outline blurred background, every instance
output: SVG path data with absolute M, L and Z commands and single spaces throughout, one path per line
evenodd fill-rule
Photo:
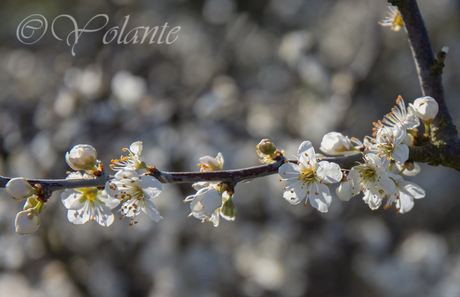
M 0 1 L 0 175 L 33 178 L 65 178 L 68 169 L 63 156 L 76 144 L 91 143 L 106 166 L 134 141 L 143 141 L 146 163 L 168 171 L 196 171 L 199 157 L 223 152 L 226 170 L 259 165 L 255 147 L 262 138 L 270 138 L 291 157 L 303 140 L 310 140 L 318 148 L 323 135 L 332 130 L 362 139 L 372 133 L 372 123 L 391 110 L 399 94 L 409 103 L 422 95 L 405 32 L 394 32 L 377 24 L 386 16 L 387 1 L 343 0 L 156 0 L 119 0 L 33 1 Z M 189 185 L 165 185 L 161 195 L 154 200 L 164 218 L 160 223 L 151 222 L 144 214 L 136 227 L 128 227 L 128 220 L 117 220 L 108 229 L 91 222 L 79 227 L 68 222 L 59 191 L 53 195 L 41 217 L 43 223 L 36 233 L 20 237 L 14 231 L 14 217 L 23 208 L 0 190 L 0 296 L 96 296 L 100 297 L 149 296 L 460 296 L 460 173 L 451 169 L 421 165 L 422 173 L 409 179 L 426 189 L 426 198 L 416 201 L 413 211 L 398 216 L 395 209 L 371 211 L 358 195 L 346 204 L 335 197 L 328 213 L 322 214 L 310 207 L 292 206 L 282 198 L 282 188 L 276 175 L 237 185 L 235 196 L 239 216 L 233 223 L 222 220 L 218 228 L 187 216 L 191 209 L 181 200 L 195 192 Z M 454 0 L 420 0 L 419 4 L 436 52 L 446 45 L 450 47 L 443 78 L 448 106 L 458 126 L 460 117 L 460 101 L 456 98 L 460 91 L 460 4 Z M 132 44 L 102 43 L 103 36 L 111 27 L 123 25 L 128 15 L 127 30 L 140 26 L 181 26 L 177 40 L 171 44 Z M 54 37 L 50 30 L 53 20 L 61 14 L 71 15 L 81 28 L 97 14 L 106 14 L 110 21 L 104 29 L 91 33 L 82 33 L 72 56 L 70 46 Z M 41 14 L 48 20 L 48 30 L 41 40 L 30 46 L 19 42 L 16 31 L 21 21 L 33 14 Z M 60 18 L 55 23 L 56 34 L 65 39 L 73 29 L 70 19 Z M 104 23 L 97 19 L 86 28 L 99 28 Z

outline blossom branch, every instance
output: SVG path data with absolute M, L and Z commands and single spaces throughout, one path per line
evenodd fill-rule
M 410 159 L 419 162 L 425 162 L 431 165 L 441 165 L 460 170 L 460 139 L 452 118 L 445 101 L 443 85 L 442 84 L 442 69 L 444 66 L 444 60 L 447 52 L 441 51 L 435 57 L 429 36 L 416 1 L 417 0 L 389 0 L 390 3 L 397 6 L 405 25 L 418 74 L 423 96 L 430 96 L 435 99 L 439 107 L 439 111 L 432 124 L 432 138 L 433 142 L 421 147 L 410 147 Z
M 270 175 L 278 173 L 279 167 L 287 161 L 294 163 L 298 160 L 289 160 L 283 159 L 271 164 L 233 170 L 226 170 L 206 172 L 171 172 L 161 171 L 154 167 L 150 174 L 162 183 L 176 184 L 179 183 L 191 183 L 203 181 L 218 181 L 225 182 L 234 185 L 239 182 L 256 178 L 264 177 Z M 114 178 L 113 176 L 105 174 L 91 179 L 28 179 L 27 181 L 32 185 L 39 184 L 49 191 L 54 191 L 69 188 L 104 187 L 106 182 Z M 345 157 L 329 157 L 321 158 L 321 160 L 336 163 L 342 168 L 349 169 L 357 164 L 357 162 L 362 162 L 363 158 L 361 154 L 358 154 Z M 0 176 L 0 187 L 4 187 L 11 178 Z

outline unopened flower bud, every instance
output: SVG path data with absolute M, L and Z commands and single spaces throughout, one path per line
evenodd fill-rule
M 18 178 L 14 178 L 10 180 L 9 181 L 6 185 L 5 187 L 8 193 L 14 200 L 21 201 L 34 194 L 34 189 L 24 178 L 20 177 Z
M 77 145 L 72 148 L 70 152 L 67 152 L 65 156 L 67 164 L 74 170 L 90 170 L 94 168 L 96 164 L 97 152 L 92 146 L 88 145 Z
M 339 199 L 343 201 L 348 201 L 352 198 L 352 194 L 351 189 L 349 182 L 342 182 L 336 190 L 336 193 Z
M 276 152 L 276 148 L 275 144 L 268 139 L 264 139 L 260 141 L 261 142 L 257 145 L 257 149 L 263 154 L 268 155 L 274 154 Z
M 429 96 L 424 96 L 426 97 L 422 97 L 415 100 L 413 105 L 412 106 L 414 110 L 415 115 L 416 115 L 425 123 L 431 123 L 437 114 L 439 109 L 437 102 L 433 98 Z
M 320 150 L 326 154 L 331 155 L 340 155 L 344 152 L 349 150 L 351 145 L 351 142 L 349 138 L 337 132 L 330 132 L 325 135 L 324 136 L 321 143 Z
M 19 212 L 16 217 L 15 222 L 15 229 L 17 233 L 22 235 L 25 234 L 32 233 L 36 231 L 37 231 L 40 226 L 40 221 L 38 211 L 33 208 L 27 210 Z
M 230 196 L 230 198 L 226 200 L 223 204 L 221 208 L 221 216 L 227 220 L 234 220 L 237 214 L 237 210 L 236 206 L 233 201 L 232 196 Z

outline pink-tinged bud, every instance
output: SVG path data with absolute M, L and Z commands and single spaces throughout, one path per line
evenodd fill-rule
M 18 213 L 15 220 L 15 229 L 17 233 L 22 235 L 25 234 L 33 233 L 33 232 L 37 231 L 40 226 L 40 221 L 38 211 L 32 208 Z
M 439 109 L 437 102 L 432 97 L 428 96 L 424 97 L 422 97 L 415 100 L 413 105 L 412 106 L 414 110 L 415 115 L 419 117 L 424 123 L 429 123 L 433 121 L 433 120 L 437 114 Z
M 96 164 L 97 152 L 92 146 L 88 145 L 77 145 L 72 148 L 70 152 L 67 152 L 65 156 L 67 164 L 74 170 L 90 170 L 94 168 Z
M 14 178 L 9 181 L 6 185 L 5 187 L 8 193 L 14 200 L 21 201 L 29 197 L 34 194 L 34 189 L 24 178 L 20 177 L 18 178 Z

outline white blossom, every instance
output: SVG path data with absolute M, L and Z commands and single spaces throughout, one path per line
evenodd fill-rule
M 394 193 L 388 196 L 388 200 L 385 207 L 390 207 L 392 203 L 395 203 L 399 213 L 405 213 L 409 211 L 413 208 L 414 204 L 414 199 L 419 199 L 425 197 L 425 192 L 423 188 L 416 184 L 411 182 L 406 181 L 399 175 L 391 174 L 390 178 L 394 181 L 396 187 Z
M 388 8 L 388 16 L 383 20 L 378 23 L 382 26 L 387 26 L 391 27 L 391 30 L 395 31 L 399 31 L 404 25 L 404 23 L 401 17 L 401 15 L 397 7 L 395 6 L 390 5 Z
M 350 139 L 342 134 L 338 132 L 330 132 L 324 135 L 320 146 L 320 150 L 326 154 L 331 155 L 350 155 L 355 154 L 361 152 L 354 148 Z
M 374 123 L 377 133 L 381 129 L 385 127 L 392 127 L 399 126 L 403 130 L 409 130 L 419 126 L 420 122 L 419 118 L 415 114 L 414 108 L 410 104 L 406 109 L 405 103 L 402 97 L 398 95 L 397 101 L 396 99 L 397 106 L 394 106 L 391 110 L 391 112 L 384 116 L 383 122 Z
M 213 222 L 214 226 L 218 227 L 219 219 L 219 212 L 218 208 L 222 205 L 222 199 L 221 195 L 214 186 L 208 186 L 198 190 L 196 194 L 194 195 L 187 196 L 184 202 L 191 202 L 190 208 L 192 212 L 189 214 L 194 216 L 194 217 L 203 221 L 207 220 Z
M 133 222 L 130 225 L 138 223 L 137 218 L 142 211 L 147 214 L 149 218 L 158 223 L 162 219 L 152 199 L 159 195 L 162 189 L 161 183 L 152 176 L 148 175 L 139 176 L 135 170 L 131 169 L 119 170 L 115 175 L 115 179 L 108 181 L 105 188 L 108 194 L 113 197 L 121 200 L 122 204 L 120 210 L 123 216 L 130 217 Z
M 224 163 L 224 159 L 221 153 L 219 152 L 217 156 L 214 159 L 210 156 L 206 156 L 202 157 L 199 159 L 200 163 L 199 162 L 198 167 L 201 167 L 200 171 L 202 172 L 206 172 L 220 170 L 223 168 Z
M 326 183 L 331 183 L 340 182 L 342 175 L 339 165 L 325 161 L 320 161 L 316 157 L 315 151 L 310 141 L 304 141 L 299 147 L 297 155 L 298 160 L 297 164 L 287 163 L 283 164 L 279 169 L 279 173 L 283 180 L 287 180 L 288 184 L 284 187 L 283 197 L 292 204 L 297 204 L 304 200 L 304 206 L 308 199 L 312 206 L 321 212 L 327 212 L 332 200 L 329 189 Z
M 136 169 L 141 169 L 147 167 L 142 156 L 143 147 L 143 143 L 140 141 L 136 141 L 131 144 L 128 148 L 124 148 L 122 152 L 128 152 L 128 156 L 122 156 L 118 159 L 112 160 L 112 164 L 110 166 L 113 170 Z
M 437 102 L 433 98 L 429 96 L 424 96 L 426 97 L 422 97 L 415 100 L 413 106 L 416 117 L 417 115 L 424 123 L 429 123 L 434 119 L 438 112 L 439 108 Z
M 22 235 L 32 233 L 36 231 L 37 231 L 40 226 L 40 223 L 39 214 L 37 210 L 33 208 L 31 208 L 20 212 L 16 215 L 15 222 L 15 230 L 17 233 Z
M 367 203 L 372 210 L 379 208 L 385 195 L 391 195 L 395 190 L 395 184 L 389 177 L 389 173 L 386 171 L 389 165 L 389 161 L 386 158 L 383 162 L 381 158 L 374 154 L 371 153 L 363 156 L 365 163 L 354 166 L 349 172 L 347 179 L 351 187 L 351 197 L 355 196 L 360 193 L 362 188 L 364 196 L 363 199 L 366 204 Z
M 401 129 L 399 125 L 395 125 L 393 128 L 387 127 L 383 128 L 377 132 L 376 138 L 371 140 L 372 144 L 365 149 L 371 152 L 376 154 L 380 157 L 384 157 L 395 160 L 400 163 L 404 163 L 408 159 L 409 155 L 409 149 L 407 145 L 402 143 L 405 139 L 407 134 L 405 129 Z
M 5 187 L 7 192 L 13 199 L 18 201 L 22 201 L 27 198 L 34 194 L 34 190 L 32 186 L 23 178 L 21 177 L 17 177 L 19 178 L 13 178 L 9 180 Z
M 73 147 L 70 151 L 66 153 L 65 158 L 68 165 L 74 170 L 89 170 L 93 169 L 96 164 L 97 153 L 93 146 L 80 144 Z
M 113 224 L 114 216 L 111 210 L 120 204 L 120 200 L 107 195 L 105 190 L 99 190 L 93 187 L 94 188 L 86 188 L 66 189 L 61 195 L 61 200 L 63 204 L 68 210 L 67 214 L 68 220 L 74 224 L 83 224 L 89 221 L 96 221 L 99 225 L 107 227 Z M 93 178 L 88 175 L 82 175 L 79 171 L 71 174 L 66 179 L 79 179 L 86 178 L 86 179 Z

